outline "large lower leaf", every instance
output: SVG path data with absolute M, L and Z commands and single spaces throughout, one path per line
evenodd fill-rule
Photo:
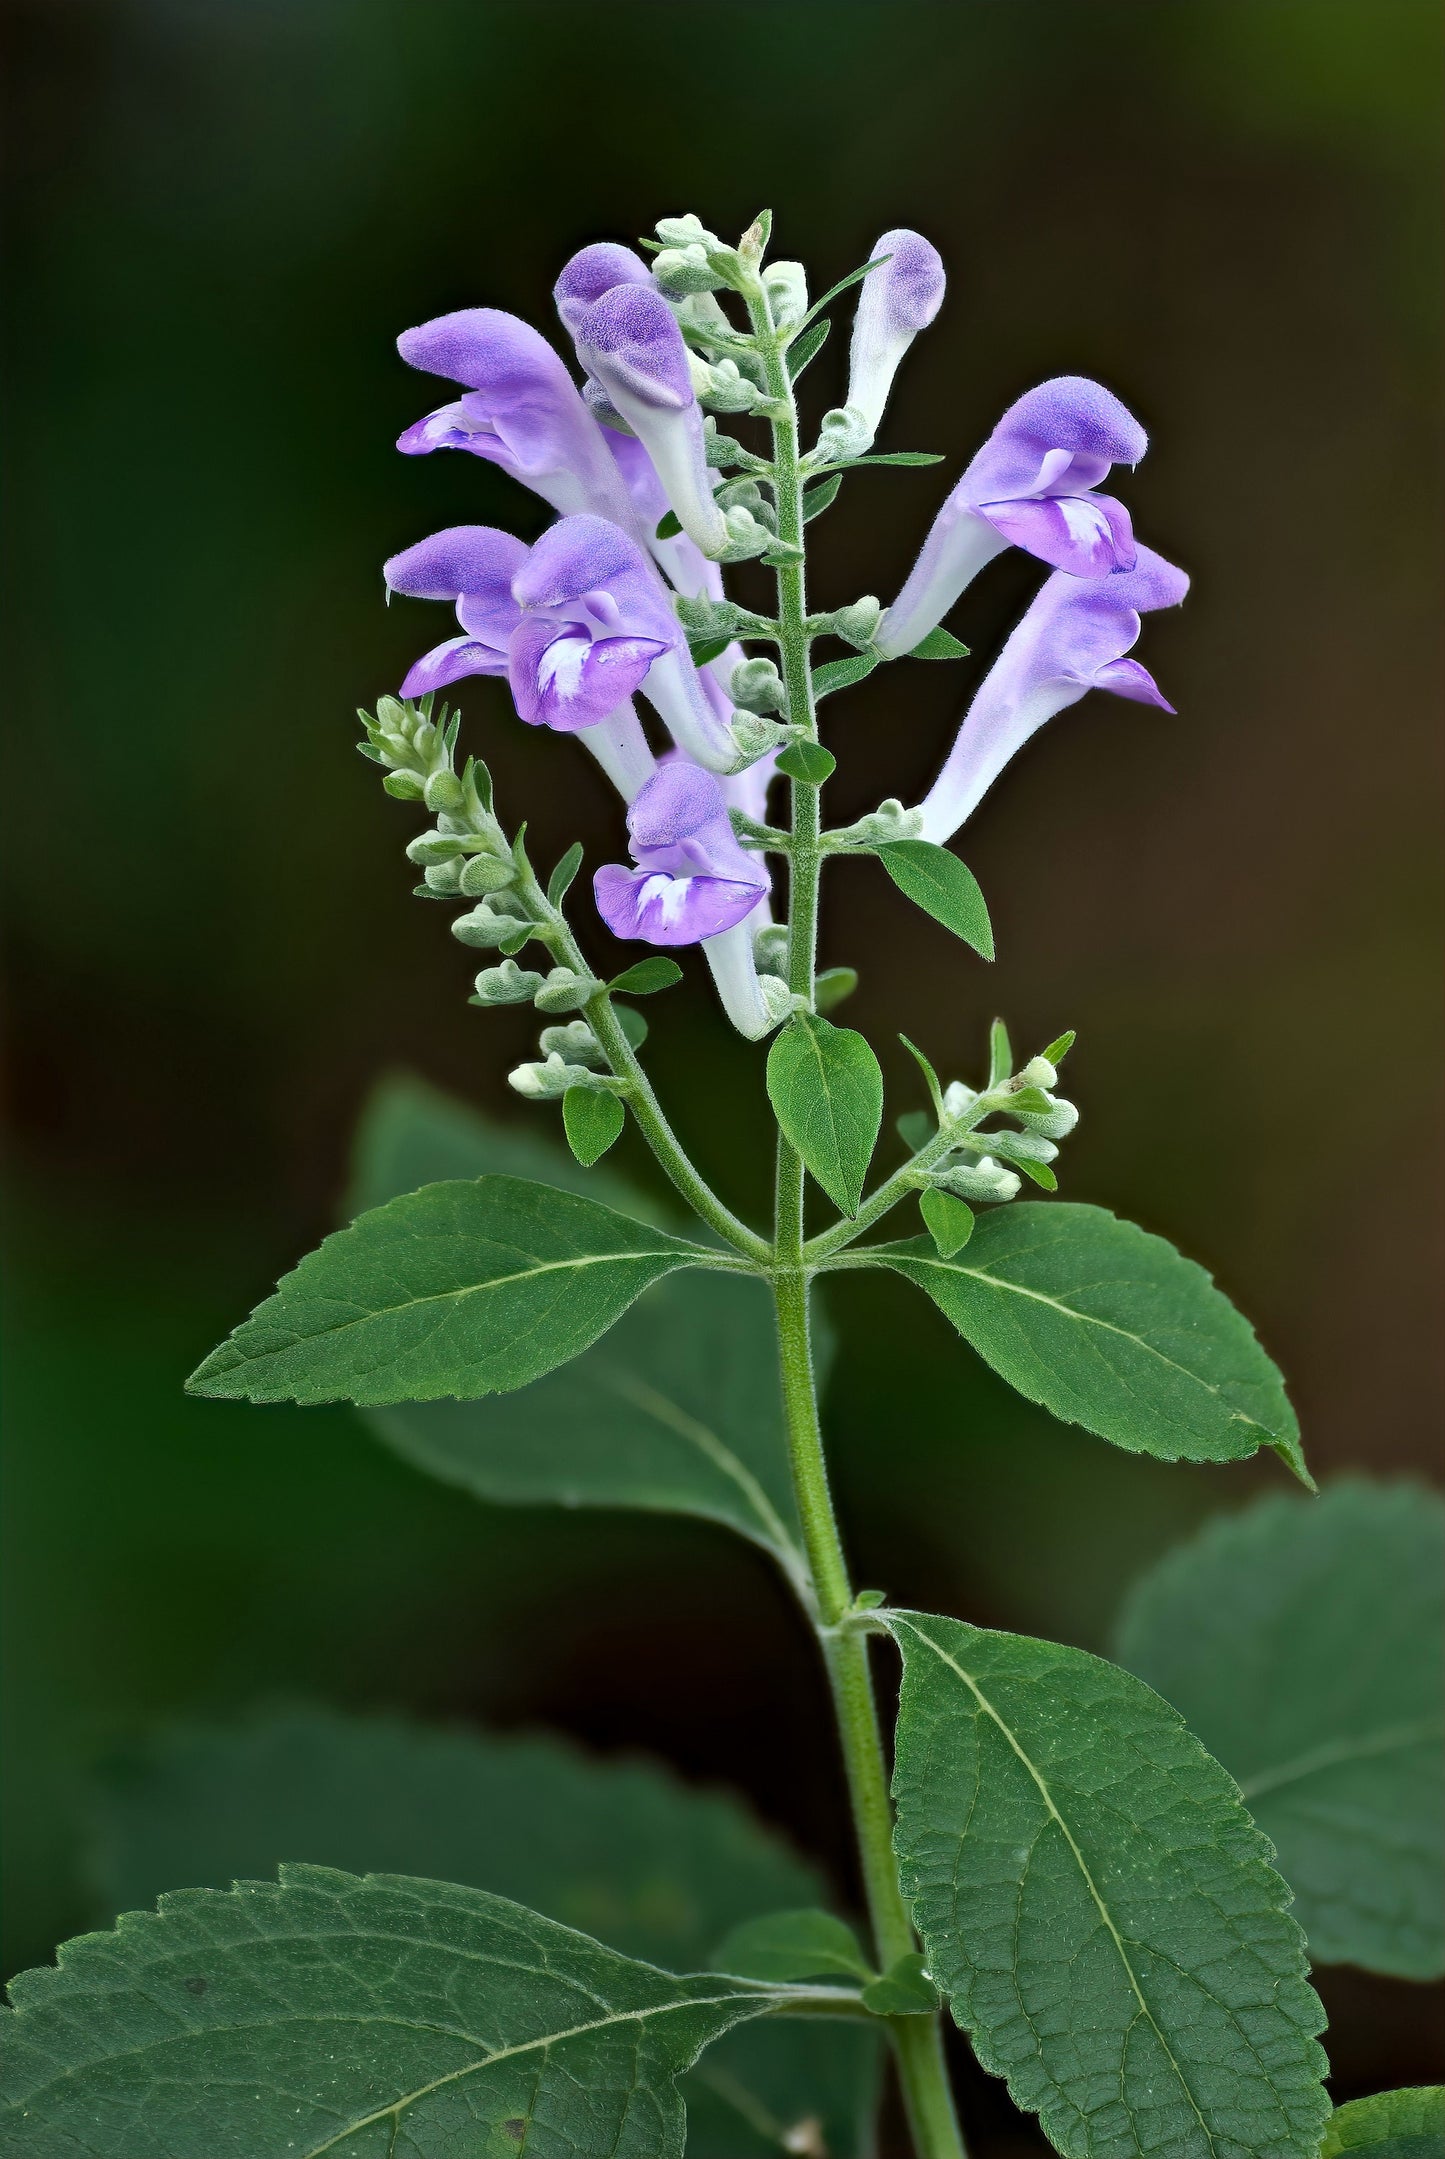
M 1067 2159 L 1314 2159 L 1329 2108 L 1323 2093 L 1322 2010 L 1306 1979 L 1302 1935 L 1287 1910 L 1289 1894 L 1227 1776 L 1169 1707 L 1132 1675 L 1079 1651 L 920 1613 L 884 1613 L 905 1661 L 894 1774 L 900 1871 L 935 1979 L 989 2071 L 1006 2076 L 1017 2103 L 1036 2112 Z
M 652 1289 L 621 1322 L 581 1358 L 519 1392 L 486 1401 L 406 1404 L 369 1413 L 372 1426 L 408 1459 L 490 1501 L 633 1507 L 682 1512 L 724 1523 L 772 1552 L 792 1575 L 802 1571 L 782 1414 L 775 1339 L 767 1297 L 758 1282 L 714 1272 L 684 1272 Z
M 928 1238 L 861 1249 L 843 1264 L 883 1264 L 917 1282 L 993 1369 L 1030 1400 L 1126 1449 L 1169 1460 L 1226 1461 L 1250 1456 L 1262 1445 L 1272 1446 L 1307 1483 L 1297 1426 L 1280 1375 L 1244 1319 L 1201 1270 L 1160 1239 L 1092 1205 L 1033 1203 L 997 1208 L 981 1218 L 965 1250 L 945 1260 Z
M 751 1918 L 821 1899 L 818 1874 L 731 1796 L 687 1786 L 658 1765 L 592 1757 L 550 1738 L 516 1738 L 419 1727 L 397 1719 L 297 1710 L 262 1716 L 229 1731 L 181 1730 L 109 1766 L 92 1791 L 89 1840 L 97 1889 L 105 1914 L 150 1904 L 175 1879 L 220 1889 L 238 1878 L 272 1877 L 284 1855 L 361 1873 L 387 1871 L 458 1881 L 510 1897 L 625 1953 L 673 1969 L 700 1970 L 728 1931 Z M 684 2079 L 690 2159 L 746 2159 L 780 2151 L 800 2123 L 817 2121 L 832 2159 L 860 2159 L 871 2150 L 879 2071 L 878 2034 L 862 2023 L 792 2018 L 747 2024 L 727 2034 Z
M 575 1195 L 506 1175 L 430 1185 L 373 1210 L 325 1240 L 191 1377 L 190 1391 L 210 1396 L 309 1403 L 345 1399 L 364 1405 L 452 1396 L 471 1398 L 522 1386 L 586 1349 L 651 1283 L 682 1265 L 710 1260 L 710 1252 Z
M 1322 2159 L 1440 2159 L 1445 2150 L 1445 2087 L 1416 2087 L 1372 2096 L 1340 2107 L 1332 2117 L 1322 2149 Z
M 1418 1980 L 1445 1973 L 1445 1853 L 1439 1800 L 1445 1784 L 1445 1504 L 1423 1488 L 1349 1482 L 1332 1486 L 1315 1503 L 1273 1497 L 1211 1526 L 1149 1573 L 1128 1598 L 1117 1637 L 1119 1659 L 1170 1700 L 1239 1782 L 1251 1812 L 1273 1842 L 1316 1961 L 1351 1963 Z
M 882 1072 L 867 1039 L 854 1030 L 842 1029 L 812 1013 L 797 1013 L 775 1039 L 767 1060 L 767 1088 L 779 1125 L 817 1183 L 842 1211 L 851 1215 L 858 1210 L 864 1180 L 881 1125 L 883 1098 Z
M 685 2116 L 675 2079 L 715 2037 L 771 2006 L 768 1995 L 718 1977 L 674 1978 L 509 1902 L 471 1888 L 395 1875 L 355 1876 L 325 1868 L 293 1865 L 278 1883 L 240 1883 L 230 1892 L 183 1890 L 164 1897 L 157 1912 L 125 1914 L 113 1933 L 83 1936 L 62 1948 L 57 1967 L 25 1973 L 13 1983 L 0 2126 L 16 2159 L 386 2159 L 483 2159 L 524 2152 L 532 2159 L 673 2159 L 683 2151 Z

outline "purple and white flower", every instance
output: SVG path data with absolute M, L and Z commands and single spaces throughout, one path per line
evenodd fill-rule
M 668 947 L 702 943 L 742 923 L 767 895 L 770 879 L 761 858 L 744 850 L 733 833 L 723 789 L 716 776 L 678 756 L 664 761 L 630 806 L 627 820 L 635 868 L 609 864 L 596 872 L 594 890 L 599 912 L 616 937 Z
M 437 409 L 402 433 L 396 446 L 407 455 L 419 455 L 442 449 L 462 449 L 499 465 L 565 515 L 591 511 L 631 528 L 634 512 L 603 433 L 558 355 L 537 331 L 517 318 L 493 308 L 459 310 L 402 333 L 397 349 L 410 365 L 466 386 L 461 398 Z
M 881 624 L 876 643 L 890 659 L 906 654 L 939 624 L 980 568 L 1009 545 L 1018 545 L 1053 568 L 1087 580 L 1133 570 L 1136 552 L 1129 515 L 1120 502 L 1096 491 L 1115 463 L 1136 464 L 1147 448 L 1147 434 L 1118 399 L 1088 378 L 1061 377 L 1040 385 L 1015 401 L 971 462 L 935 520 L 906 583 Z
M 703 418 L 696 394 L 688 350 L 673 310 L 652 282 L 646 266 L 626 248 L 601 244 L 581 250 L 565 267 L 554 290 L 559 311 L 575 342 L 581 364 L 613 409 L 645 445 L 671 505 L 685 531 L 706 556 L 720 556 L 730 544 L 726 521 L 715 501 L 705 454 Z
M 922 236 L 908 229 L 893 229 L 880 236 L 869 258 L 889 257 L 864 279 L 853 324 L 847 404 L 863 413 L 870 435 L 876 434 L 898 366 L 915 336 L 935 320 L 944 296 L 946 277 L 939 252 Z
M 1008 761 L 1045 722 L 1095 688 L 1173 711 L 1145 666 L 1126 656 L 1139 638 L 1142 613 L 1179 604 L 1188 589 L 1188 576 L 1147 548 L 1139 548 L 1133 570 L 1091 582 L 1058 570 L 1048 578 L 1012 633 L 973 700 L 947 761 L 921 806 L 924 838 L 942 845 L 961 826 Z

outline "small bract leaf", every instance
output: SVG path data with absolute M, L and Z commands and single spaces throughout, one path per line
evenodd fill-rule
M 614 994 L 647 995 L 662 991 L 682 980 L 683 971 L 678 963 L 656 954 L 633 964 L 612 980 L 608 987 Z
M 1251 1825 L 1232 1781 L 1167 1705 L 1133 1676 L 1081 1651 L 929 1614 L 884 1613 L 905 1660 L 893 1781 L 901 1878 L 933 1975 L 989 2073 L 1006 2076 L 1016 2103 L 1039 2114 L 1052 2142 L 1072 2159 L 1314 2158 L 1329 2109 L 1320 2081 L 1328 2065 L 1316 2039 L 1324 2014 L 1307 1980 L 1303 1940 L 1265 1838 Z
M 776 762 L 777 769 L 790 778 L 808 785 L 821 786 L 836 769 L 836 760 L 831 752 L 818 743 L 807 741 L 797 741 L 789 744 L 779 755 Z
M 819 351 L 830 333 L 831 323 L 826 317 L 813 322 L 787 349 L 786 360 L 790 376 L 795 383 Z
M 825 1014 L 838 1006 L 856 991 L 859 977 L 855 969 L 844 966 L 824 970 L 815 980 L 814 999 L 816 1010 Z
M 1245 1320 L 1199 1268 L 1163 1241 L 1095 1206 L 1017 1202 L 980 1217 L 966 1254 L 944 1261 L 924 1238 L 862 1249 L 845 1263 L 889 1265 L 922 1287 L 986 1362 L 1026 1398 L 1128 1450 L 1167 1460 L 1222 1461 L 1245 1459 L 1267 1444 L 1307 1483 L 1297 1424 L 1280 1375 Z
M 709 664 L 727 650 L 730 640 L 723 637 L 712 637 L 690 645 L 690 656 L 695 666 L 701 667 Z
M 956 659 L 968 656 L 970 649 L 945 628 L 939 626 L 928 633 L 906 656 L 926 660 L 943 660 Z
M 862 1997 L 865 2007 L 878 2016 L 933 2014 L 939 2007 L 939 1991 L 927 1973 L 925 1956 L 918 1952 L 909 1952 L 901 1957 L 884 1973 L 864 1987 Z
M 559 907 L 576 876 L 583 859 L 583 849 L 580 843 L 574 842 L 559 861 L 553 871 L 547 887 L 547 897 L 553 907 Z
M 1060 1064 L 1073 1045 L 1077 1037 L 1075 1030 L 1068 1030 L 1057 1038 L 1041 1053 L 1047 1061 L 1055 1065 Z
M 811 521 L 829 507 L 836 498 L 842 485 L 843 474 L 834 474 L 806 492 L 802 499 L 802 511 L 804 524 Z
M 822 1977 L 869 1978 L 872 1970 L 851 1927 L 830 1913 L 813 1907 L 779 1911 L 742 1922 L 727 1933 L 709 1958 L 710 1968 L 744 1978 L 783 1982 Z
M 589 1169 L 618 1139 L 625 1123 L 625 1111 L 621 1099 L 613 1092 L 578 1086 L 569 1088 L 563 1098 L 563 1119 L 567 1139 L 575 1158 Z
M 1119 1660 L 1165 1695 L 1238 1781 L 1250 1810 L 1273 1843 L 1316 1962 L 1344 1962 L 1419 1981 L 1445 1974 L 1445 1903 L 1440 1830 L 1440 1794 L 1445 1781 L 1445 1504 L 1418 1484 L 1373 1485 L 1354 1479 L 1328 1486 L 1317 1501 L 1275 1496 L 1217 1522 L 1160 1562 L 1130 1593 L 1117 1634 Z
M 994 956 L 994 941 L 986 904 L 976 880 L 964 864 L 947 849 L 924 840 L 900 840 L 881 844 L 876 851 L 896 885 L 916 904 L 990 961 Z
M 838 1028 L 814 1014 L 798 1013 L 774 1040 L 767 1061 L 767 1090 L 782 1130 L 818 1184 L 845 1214 L 856 1214 L 882 1118 L 883 1080 L 876 1056 L 862 1034 Z
M 919 1152 L 935 1136 L 937 1129 L 934 1119 L 926 1112 L 921 1110 L 903 1113 L 896 1121 L 896 1129 L 911 1154 Z
M 1358 2100 L 1336 2110 L 1328 2126 L 1320 2159 L 1438 2159 L 1445 2150 L 1445 2086 L 1396 2090 Z
M 967 1204 L 955 1196 L 936 1188 L 929 1188 L 920 1195 L 920 1209 L 940 1257 L 949 1259 L 966 1245 L 973 1234 L 976 1219 Z
M 936 1116 L 941 1119 L 943 1115 L 943 1091 L 935 1069 L 931 1062 L 906 1035 L 900 1034 L 899 1039 L 915 1060 L 923 1074 Z
M 1008 1030 L 1002 1019 L 996 1019 L 992 1024 L 990 1032 L 990 1063 L 988 1083 L 988 1091 L 995 1091 L 1005 1083 L 1013 1073 L 1013 1054 Z
M 820 701 L 826 697 L 861 681 L 873 672 L 880 663 L 880 656 L 873 653 L 864 653 L 851 657 L 826 663 L 813 671 L 812 684 L 815 701 Z
M 655 537 L 659 540 L 665 540 L 680 535 L 682 528 L 675 511 L 668 511 L 659 521 L 655 529 Z
M 623 1034 L 629 1045 L 634 1051 L 640 1048 L 648 1036 L 648 1023 L 644 1015 L 627 1005 L 614 1005 L 614 1015 Z

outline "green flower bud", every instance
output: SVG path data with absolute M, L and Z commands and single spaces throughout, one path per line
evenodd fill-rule
M 861 649 L 868 649 L 875 635 L 882 615 L 881 602 L 871 594 L 836 612 L 832 617 L 831 626 L 839 637 Z
M 558 965 L 550 971 L 545 983 L 540 985 L 535 997 L 538 1009 L 548 1014 L 579 1010 L 602 986 L 596 979 Z
M 469 914 L 458 917 L 451 924 L 452 934 L 463 944 L 473 948 L 494 949 L 515 933 L 520 924 L 517 916 L 487 903 L 476 908 Z
M 491 855 L 478 853 L 471 856 L 462 868 L 460 876 L 460 891 L 470 897 L 480 897 L 504 890 L 515 881 L 515 865 L 509 860 L 503 861 Z
M 753 939 L 755 962 L 760 971 L 786 979 L 789 961 L 789 934 L 786 924 L 768 924 L 756 931 Z
M 414 864 L 421 866 L 447 861 L 464 853 L 463 842 L 459 837 L 432 831 L 418 835 L 406 847 L 407 858 Z
M 424 796 L 423 784 L 415 775 L 408 771 L 394 770 L 386 774 L 382 782 L 384 790 L 390 796 L 401 801 L 421 801 Z
M 744 711 L 733 714 L 730 729 L 737 753 L 736 761 L 729 769 L 733 771 L 746 770 L 763 756 L 796 738 L 798 730 L 759 714 Z
M 462 783 L 453 771 L 444 767 L 432 773 L 425 783 L 424 797 L 428 810 L 434 813 L 455 813 L 464 808 L 466 799 Z
M 929 1181 L 968 1201 L 1003 1203 L 1014 1199 L 1021 1188 L 1021 1180 L 1017 1174 L 1004 1168 L 989 1155 L 984 1155 L 973 1164 L 949 1164 L 932 1175 Z
M 778 260 L 770 264 L 763 274 L 763 287 L 769 300 L 775 324 L 780 329 L 790 328 L 802 320 L 808 309 L 806 274 L 802 263 Z
M 651 268 L 658 285 L 671 297 L 714 291 L 727 281 L 710 267 L 706 249 L 695 241 L 681 247 L 664 247 L 653 259 Z
M 1076 1105 L 1061 1098 L 1051 1097 L 1047 1111 L 1021 1111 L 1009 1109 L 1006 1113 L 1030 1130 L 1050 1140 L 1059 1140 L 1068 1136 L 1075 1128 L 1080 1117 Z
M 459 893 L 461 881 L 461 865 L 459 861 L 452 859 L 426 865 L 423 873 L 424 883 L 429 890 L 446 895 Z
M 579 1020 L 543 1028 L 540 1035 L 540 1046 L 545 1057 L 556 1055 L 567 1061 L 606 1069 L 608 1059 L 586 1021 Z
M 478 1002 L 485 1004 L 514 1004 L 531 1002 L 542 985 L 542 976 L 534 971 L 520 968 L 514 958 L 506 958 L 496 967 L 482 970 L 475 979 L 475 992 Z
M 1036 1056 L 1027 1063 L 1019 1076 L 1025 1085 L 1037 1087 L 1046 1092 L 1054 1086 L 1058 1076 L 1056 1067 L 1044 1056 Z
M 824 415 L 814 456 L 819 463 L 830 463 L 849 459 L 865 454 L 873 440 L 873 431 L 864 413 L 858 407 L 850 405 L 831 410 Z
M 781 709 L 785 700 L 784 686 L 775 662 L 769 658 L 756 657 L 743 660 L 733 668 L 729 681 L 729 693 L 735 705 L 755 714 L 763 714 Z

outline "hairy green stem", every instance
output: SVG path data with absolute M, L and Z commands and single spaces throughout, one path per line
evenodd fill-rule
M 829 1229 L 804 1244 L 802 1257 L 810 1265 L 817 1265 L 844 1250 L 916 1188 L 916 1177 L 934 1166 L 968 1133 L 988 1116 L 1006 1106 L 1006 1098 L 982 1095 L 964 1112 L 941 1125 L 939 1131 L 867 1199 L 853 1218 L 842 1218 Z
M 772 1277 L 793 1482 L 817 1604 L 817 1629 L 834 1702 L 876 1955 L 883 1969 L 914 1948 L 915 1938 L 892 1851 L 892 1807 L 866 1636 L 841 1624 L 854 1599 L 831 1499 L 811 1354 L 805 1241 L 803 1164 L 796 1150 L 779 1134 L 776 1180 L 775 1256 Z M 799 554 L 778 567 L 778 633 L 788 720 L 816 738 L 802 549 L 803 515 L 797 412 L 783 346 L 761 291 L 748 302 L 770 400 L 774 402 L 772 480 L 780 547 Z M 905 2105 L 918 2159 L 965 2159 L 944 2062 L 940 2019 L 926 2016 L 888 2019 Z M 821 823 L 819 788 L 793 781 L 790 858 L 788 987 L 811 1010 L 815 991 Z

